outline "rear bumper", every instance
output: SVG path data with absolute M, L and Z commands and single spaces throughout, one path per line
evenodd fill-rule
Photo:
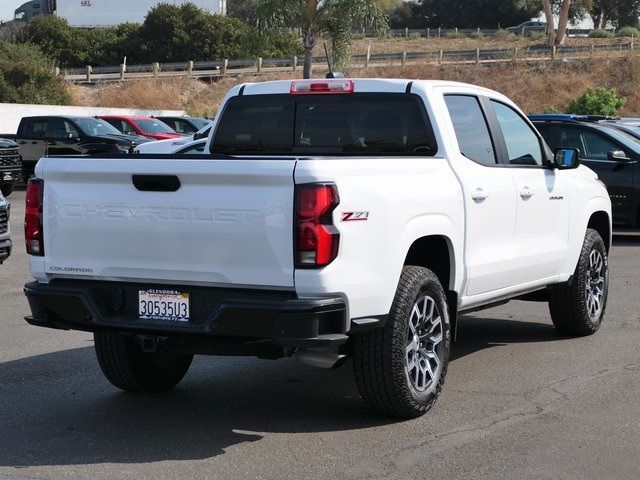
M 138 319 L 138 291 L 143 290 L 168 287 L 146 284 L 68 280 L 56 280 L 49 284 L 34 282 L 26 284 L 24 288 L 33 315 L 24 319 L 32 325 L 51 328 L 87 331 L 116 331 L 142 335 L 170 337 L 194 337 L 229 340 L 234 339 L 242 342 L 268 340 L 279 346 L 320 348 L 344 344 L 348 339 L 345 333 L 346 323 L 346 307 L 341 298 L 297 299 L 294 292 L 209 288 L 186 286 L 171 286 L 171 289 L 190 293 L 191 320 L 187 323 Z
M 10 256 L 12 248 L 12 244 L 11 240 L 0 240 L 0 264 L 2 263 Z

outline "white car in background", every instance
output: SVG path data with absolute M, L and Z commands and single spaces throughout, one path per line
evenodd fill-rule
M 211 123 L 200 130 L 193 135 L 187 137 L 176 139 L 163 140 L 148 142 L 140 145 L 134 149 L 134 154 L 203 154 L 205 144 L 211 128 Z

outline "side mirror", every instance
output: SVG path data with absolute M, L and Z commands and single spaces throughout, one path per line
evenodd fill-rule
M 556 167 L 561 170 L 576 169 L 580 164 L 580 151 L 575 148 L 559 148 L 555 150 L 554 158 Z
M 612 151 L 608 152 L 607 157 L 609 160 L 614 161 L 621 161 L 625 162 L 630 161 L 630 159 L 623 150 L 616 150 L 616 151 Z

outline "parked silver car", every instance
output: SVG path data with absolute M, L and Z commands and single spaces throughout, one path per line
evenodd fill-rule
M 506 28 L 507 31 L 515 35 L 522 34 L 524 35 L 529 34 L 536 32 L 546 32 L 548 26 L 546 22 L 536 21 L 528 21 L 520 24 L 519 25 Z

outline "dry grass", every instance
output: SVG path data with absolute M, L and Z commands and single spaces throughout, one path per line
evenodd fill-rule
M 539 112 L 548 107 L 552 107 L 562 111 L 569 102 L 589 87 L 602 86 L 615 89 L 629 100 L 622 113 L 631 116 L 640 116 L 640 57 L 586 59 L 568 62 L 560 61 L 553 62 L 482 65 L 432 65 L 360 70 L 350 72 L 353 77 L 377 77 L 451 80 L 481 85 L 501 92 L 511 98 L 527 112 Z M 183 109 L 193 115 L 210 115 L 214 113 L 227 90 L 234 85 L 247 82 L 297 78 L 294 73 L 266 75 L 261 77 L 227 78 L 212 82 L 206 82 L 190 79 L 171 79 L 131 81 L 90 87 L 71 86 L 76 104 L 81 105 L 119 107 Z
M 358 39 L 353 42 L 352 49 L 352 54 L 365 54 L 370 44 L 372 54 L 382 53 L 413 52 L 448 50 L 501 49 L 509 49 L 517 47 L 520 49 L 535 46 L 544 46 L 547 42 L 520 36 L 505 38 L 486 36 L 482 39 L 464 38 L 459 39 L 443 38 L 376 38 Z M 604 39 L 576 38 L 572 37 L 566 39 L 565 45 L 617 44 L 630 42 L 627 38 Z M 319 45 L 317 54 L 323 54 L 322 49 Z

